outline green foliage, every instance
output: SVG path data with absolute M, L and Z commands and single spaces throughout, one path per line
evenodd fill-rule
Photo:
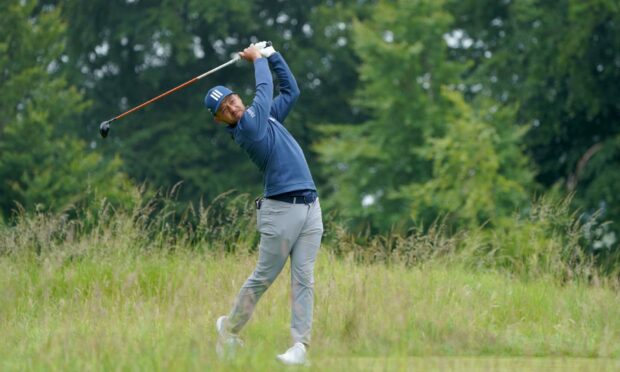
M 442 84 L 447 84 L 456 77 L 457 67 L 445 60 L 441 51 L 444 47 L 442 43 L 437 43 L 449 25 L 450 17 L 442 11 L 440 3 L 402 1 L 397 4 L 382 3 L 377 6 L 370 22 L 355 24 L 355 48 L 362 62 L 359 68 L 361 85 L 356 92 L 355 104 L 372 118 L 364 123 L 352 125 L 324 126 L 322 130 L 323 139 L 314 146 L 326 168 L 328 188 L 333 192 L 332 197 L 327 199 L 328 205 L 339 208 L 343 217 L 353 219 L 355 224 L 362 224 L 369 218 L 372 224 L 385 228 L 395 223 L 408 213 L 402 202 L 390 194 L 407 183 L 427 178 L 430 174 L 430 163 L 421 159 L 413 150 L 423 142 L 428 133 L 437 134 L 443 129 L 438 112 L 444 103 L 439 93 Z M 361 205 L 365 197 L 367 201 L 366 206 Z
M 452 103 L 455 112 L 447 114 L 448 128 L 444 136 L 439 138 L 429 138 L 427 143 L 420 147 L 419 153 L 433 163 L 431 177 L 423 182 L 406 185 L 401 190 L 402 198 L 410 201 L 412 218 L 416 220 L 430 221 L 440 215 L 444 216 L 443 221 L 451 226 L 468 225 L 472 227 L 487 224 L 491 226 L 501 225 L 512 212 L 529 204 L 528 187 L 531 183 L 532 175 L 528 168 L 528 160 L 520 148 L 520 142 L 527 128 L 515 128 L 512 121 L 513 116 L 510 110 L 493 113 L 491 106 L 487 115 L 480 115 L 464 102 L 461 95 L 453 91 L 446 90 L 441 94 Z
M 416 223 L 428 225 L 440 216 L 449 214 L 451 225 L 474 225 L 510 215 L 516 206 L 527 200 L 527 188 L 532 181 L 526 158 L 520 150 L 519 141 L 525 131 L 512 126 L 510 110 L 484 116 L 490 105 L 477 109 L 465 103 L 459 93 L 453 89 L 464 66 L 449 60 L 444 35 L 450 31 L 452 17 L 443 10 L 443 3 L 434 1 L 402 1 L 395 4 L 383 3 L 378 5 L 371 21 L 356 24 L 355 45 L 361 60 L 360 73 L 361 85 L 356 94 L 355 104 L 372 118 L 359 125 L 322 126 L 323 139 L 315 147 L 328 169 L 328 184 L 334 192 L 328 201 L 359 226 L 369 220 L 373 227 L 385 230 L 409 217 Z
M 70 86 L 58 71 L 59 57 L 63 49 L 63 37 L 65 30 L 57 11 L 34 12 L 34 2 L 24 4 L 5 4 L 0 7 L 0 50 L 0 71 L 4 72 L 0 84 L 0 194 L 0 211 L 8 214 L 18 204 L 27 209 L 61 210 L 82 203 L 88 203 L 87 195 L 92 194 L 118 202 L 126 201 L 131 187 L 126 177 L 119 171 L 121 163 L 119 158 L 104 161 L 101 155 L 87 150 L 86 145 L 71 135 L 77 114 L 88 106 L 76 89 Z
M 575 192 L 574 204 L 590 214 L 599 209 L 604 210 L 601 218 L 618 222 L 620 218 L 620 202 L 615 186 L 619 178 L 620 160 L 618 143 L 620 110 L 617 98 L 620 94 L 620 87 L 616 82 L 620 80 L 620 7 L 615 0 L 564 0 L 555 2 L 539 1 L 498 2 L 494 1 L 450 1 L 451 13 L 455 15 L 455 27 L 463 32 L 462 42 L 450 51 L 457 60 L 474 62 L 474 67 L 465 75 L 470 87 L 478 86 L 479 94 L 491 97 L 500 104 L 518 105 L 518 121 L 533 126 L 523 141 L 537 166 L 537 181 L 549 188 L 558 183 L 564 191 Z

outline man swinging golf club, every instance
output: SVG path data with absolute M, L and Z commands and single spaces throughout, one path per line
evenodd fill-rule
M 216 86 L 209 90 L 205 97 L 205 104 L 218 123 L 224 124 L 236 143 L 243 148 L 264 175 L 264 198 L 257 199 L 257 221 L 260 234 L 259 255 L 256 267 L 239 291 L 233 307 L 228 315 L 219 317 L 216 323 L 218 338 L 216 350 L 220 356 L 229 356 L 241 343 L 238 334 L 249 319 L 259 299 L 280 273 L 289 256 L 291 260 L 292 315 L 291 332 L 294 345 L 284 353 L 276 357 L 285 364 L 305 364 L 307 359 L 306 354 L 310 342 L 313 311 L 313 274 L 315 261 L 323 233 L 322 216 L 315 185 L 302 150 L 297 142 L 282 124 L 294 105 L 299 95 L 299 88 L 285 60 L 271 45 L 263 43 L 250 46 L 240 53 L 240 57 L 253 63 L 255 71 L 256 89 L 254 100 L 249 107 L 245 107 L 239 96 L 224 86 Z M 273 83 L 269 65 L 273 68 L 279 83 L 280 94 L 273 99 Z

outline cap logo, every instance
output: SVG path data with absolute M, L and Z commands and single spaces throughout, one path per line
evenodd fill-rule
M 210 95 L 210 97 L 217 101 L 221 98 L 223 94 L 218 90 L 216 88 Z

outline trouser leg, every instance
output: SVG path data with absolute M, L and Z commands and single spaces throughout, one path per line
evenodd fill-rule
M 239 291 L 233 307 L 228 317 L 226 328 L 233 333 L 238 333 L 250 318 L 259 299 L 274 281 L 282 270 L 291 251 L 292 244 L 296 239 L 303 224 L 303 217 L 298 209 L 294 209 L 284 203 L 269 201 L 265 201 L 257 216 L 258 228 L 261 235 L 258 261 L 255 269 Z
M 294 342 L 303 342 L 306 346 L 310 344 L 313 313 L 313 306 L 314 266 L 320 245 L 323 232 L 323 226 L 320 206 L 318 200 L 310 206 L 307 218 L 300 234 L 291 251 L 291 282 L 292 302 L 291 333 Z
M 238 294 L 233 307 L 228 317 L 227 324 L 228 330 L 233 333 L 238 333 L 250 318 L 257 303 L 263 294 L 278 276 L 284 266 L 289 253 L 272 253 L 265 249 L 261 239 L 261 244 L 259 250 L 259 259 L 256 268 L 241 288 Z

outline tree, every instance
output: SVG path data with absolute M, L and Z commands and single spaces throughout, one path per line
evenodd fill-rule
M 463 66 L 449 60 L 444 35 L 450 31 L 452 17 L 443 9 L 443 2 L 418 0 L 414 1 L 382 2 L 376 7 L 371 21 L 355 24 L 355 49 L 361 59 L 360 74 L 361 84 L 356 94 L 355 105 L 372 117 L 359 125 L 327 125 L 322 128 L 325 139 L 317 144 L 316 148 L 326 166 L 333 195 L 329 200 L 357 225 L 370 221 L 372 228 L 386 229 L 401 221 L 429 224 L 439 216 L 452 213 L 456 224 L 479 223 L 487 219 L 512 213 L 516 204 L 524 199 L 525 189 L 529 181 L 527 162 L 517 145 L 521 132 L 510 124 L 510 118 L 502 117 L 494 128 L 496 118 L 482 119 L 483 113 L 478 113 L 464 102 L 457 88 Z
M 528 128 L 524 127 L 519 128 L 514 126 L 514 110 L 506 109 L 499 111 L 492 105 L 475 110 L 465 102 L 461 94 L 447 89 L 441 94 L 453 104 L 453 109 L 447 111 L 445 116 L 447 129 L 442 137 L 429 139 L 419 150 L 421 155 L 433 163 L 431 178 L 425 181 L 404 186 L 401 192 L 403 198 L 409 201 L 411 208 L 411 214 L 414 220 L 431 221 L 438 216 L 446 216 L 445 222 L 450 226 L 468 225 L 475 227 L 485 224 L 492 227 L 511 222 L 510 215 L 529 204 L 529 190 L 532 185 L 533 174 L 529 167 L 529 160 L 522 150 L 521 140 Z
M 454 59 L 474 61 L 466 75 L 470 87 L 477 86 L 476 94 L 491 97 L 502 105 L 518 106 L 517 121 L 533 127 L 524 140 L 538 171 L 536 180 L 549 189 L 553 187 L 575 193 L 574 205 L 589 213 L 602 208 L 604 219 L 620 221 L 620 199 L 616 186 L 620 176 L 620 107 L 617 98 L 620 94 L 620 32 L 620 7 L 616 0 L 563 0 L 554 2 L 540 1 L 502 2 L 492 1 L 451 1 L 450 8 L 455 17 L 455 34 L 460 36 L 452 51 Z
M 75 88 L 68 85 L 58 70 L 59 58 L 63 50 L 64 27 L 56 10 L 35 11 L 34 2 L 24 2 L 11 4 L 3 3 L 0 7 L 0 119 L 0 211 L 8 215 L 17 202 L 29 210 L 35 207 L 47 210 L 59 210 L 84 202 L 91 196 L 107 197 L 116 202 L 126 201 L 129 197 L 126 193 L 130 186 L 125 175 L 119 172 L 120 160 L 104 161 L 101 155 L 88 150 L 83 142 L 76 139 L 67 128 L 75 128 L 76 116 L 88 105 Z

